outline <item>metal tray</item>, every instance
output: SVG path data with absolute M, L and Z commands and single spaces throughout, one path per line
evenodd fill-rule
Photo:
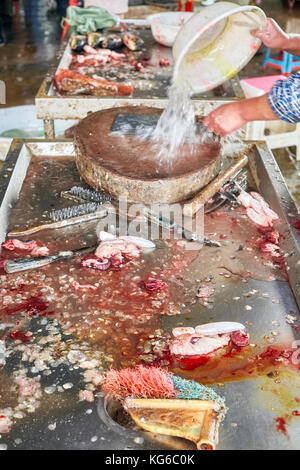
M 286 259 L 290 283 L 277 280 L 270 282 L 250 278 L 246 285 L 241 281 L 223 278 L 218 283 L 219 293 L 211 310 L 196 304 L 192 306 L 189 315 L 189 324 L 193 325 L 210 321 L 228 320 L 245 322 L 247 319 L 252 342 L 276 329 L 286 345 L 291 345 L 296 339 L 300 340 L 300 334 L 285 321 L 285 316 L 292 310 L 299 320 L 299 311 L 296 304 L 300 305 L 300 248 L 299 237 L 289 222 L 297 212 L 274 158 L 264 143 L 257 143 L 250 161 L 250 172 L 249 177 L 253 178 L 258 189 L 275 211 L 279 214 L 280 222 L 277 228 L 284 237 L 282 244 L 283 252 L 290 254 Z M 1 442 L 11 448 L 34 449 L 105 449 L 109 450 L 126 449 L 192 449 L 191 445 L 178 439 L 174 440 L 138 431 L 129 431 L 113 421 L 107 411 L 106 405 L 101 397 L 94 403 L 79 403 L 74 394 L 70 395 L 64 406 L 58 405 L 52 400 L 49 406 L 44 406 L 24 420 L 19 420 L 10 433 L 2 436 Z M 216 383 L 218 392 L 225 396 L 229 410 L 225 420 L 221 426 L 219 449 L 298 449 L 300 445 L 297 417 L 288 426 L 289 438 L 277 431 L 274 422 L 279 413 L 277 404 L 278 390 L 283 394 L 283 401 L 279 407 L 284 417 L 288 406 L 284 399 L 290 393 L 292 397 L 299 396 L 295 391 L 300 385 L 297 381 L 299 375 L 292 375 L 288 382 L 284 381 L 284 389 L 280 389 L 284 377 L 274 367 L 275 381 L 273 376 L 250 377 L 246 380 L 226 382 L 219 388 Z M 11 216 L 23 186 L 25 176 L 33 156 L 53 158 L 53 162 L 60 156 L 75 157 L 72 141 L 30 140 L 14 140 L 0 175 L 0 215 L 1 225 L 0 240 L 4 241 Z M 181 319 L 177 316 L 165 316 L 161 318 L 161 328 L 166 331 L 170 331 L 178 321 L 185 321 L 186 314 Z M 33 210 L 41 211 L 54 200 L 53 188 L 49 191 L 41 190 L 40 206 Z M 246 312 L 232 299 L 237 296 L 242 299 L 245 291 L 256 290 L 257 294 L 249 299 L 245 297 L 242 303 L 252 305 L 252 310 Z M 194 262 L 193 267 L 195 278 L 203 278 L 203 261 L 197 258 Z M 65 372 L 65 382 L 70 373 L 70 381 L 77 382 L 73 372 Z M 47 426 L 56 422 L 56 429 L 51 431 Z M 262 292 L 267 293 L 269 297 L 261 296 Z M 47 403 L 48 397 L 44 396 L 43 400 Z M 278 299 L 273 304 L 272 299 Z
M 36 96 L 35 100 L 38 118 L 44 120 L 45 136 L 49 138 L 54 138 L 54 126 L 53 121 L 57 119 L 80 119 L 86 117 L 87 113 L 118 106 L 140 105 L 149 106 L 165 107 L 167 102 L 167 88 L 171 81 L 172 71 L 170 67 L 166 68 L 158 66 L 159 58 L 168 58 L 172 64 L 172 49 L 159 45 L 153 38 L 149 27 L 139 27 L 138 33 L 145 41 L 144 52 L 143 57 L 148 57 L 156 65 L 150 68 L 153 78 L 147 80 L 147 89 L 136 88 L 132 97 L 96 97 L 83 95 L 77 96 L 58 96 L 53 87 L 53 78 L 57 70 L 64 68 L 68 69 L 71 61 L 71 51 L 69 43 L 65 44 L 61 59 L 55 72 L 50 74 L 43 82 Z M 210 101 L 212 99 L 216 102 L 214 106 L 225 102 L 244 98 L 244 94 L 239 82 L 238 76 L 236 76 L 221 86 L 204 94 L 194 97 L 195 105 L 197 110 L 198 104 L 205 107 L 205 113 L 209 112 L 212 108 Z M 130 71 L 128 75 L 128 80 L 131 81 Z M 103 70 L 105 74 L 105 66 Z

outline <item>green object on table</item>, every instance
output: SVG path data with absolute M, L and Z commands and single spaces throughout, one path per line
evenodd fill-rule
M 5 131 L 0 134 L 0 137 L 7 138 L 28 138 L 32 136 L 27 132 L 21 129 L 10 129 Z
M 210 400 L 216 402 L 225 408 L 225 402 L 224 398 L 220 396 L 211 388 L 205 386 L 193 380 L 187 380 L 175 375 L 170 375 L 170 378 L 174 385 L 176 389 L 176 398 L 185 399 L 200 400 Z
M 62 19 L 62 25 L 66 21 L 76 32 L 80 34 L 84 34 L 87 32 L 92 32 L 101 29 L 112 27 L 117 25 L 117 20 L 115 16 L 110 13 L 105 9 L 100 7 L 92 6 L 85 8 L 71 6 L 67 8 L 67 18 Z

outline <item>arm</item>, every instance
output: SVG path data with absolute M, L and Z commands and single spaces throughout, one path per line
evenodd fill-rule
M 227 104 L 220 107 L 210 113 L 203 121 L 210 131 L 214 132 L 215 134 L 224 136 L 235 131 L 248 122 L 256 120 L 278 120 L 278 116 L 273 111 L 269 102 L 267 93 L 265 95 L 258 97 L 247 99 L 237 102 Z
M 226 135 L 235 131 L 248 122 L 255 120 L 274 120 L 279 119 L 291 123 L 295 123 L 300 122 L 300 73 L 295 73 L 286 79 L 277 81 L 268 94 L 255 98 L 248 99 L 228 104 L 220 107 L 213 111 L 204 119 L 204 123 L 209 130 L 219 135 Z
M 285 33 L 275 21 L 271 18 L 267 18 L 267 26 L 265 30 L 257 30 L 253 31 L 253 35 L 258 38 L 268 47 L 275 49 L 279 49 L 284 50 L 296 56 L 300 56 L 300 34 L 289 34 Z

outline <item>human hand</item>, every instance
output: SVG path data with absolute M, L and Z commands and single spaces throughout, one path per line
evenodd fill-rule
M 267 18 L 267 26 L 265 30 L 256 30 L 252 31 L 252 34 L 263 42 L 265 46 L 275 49 L 286 49 L 289 37 L 287 33 L 284 32 L 276 22 L 273 18 Z
M 230 104 L 223 105 L 213 111 L 207 116 L 203 120 L 204 125 L 212 132 L 218 135 L 223 136 L 230 134 L 238 129 L 244 125 L 247 121 L 242 115 L 240 103 L 228 103 Z

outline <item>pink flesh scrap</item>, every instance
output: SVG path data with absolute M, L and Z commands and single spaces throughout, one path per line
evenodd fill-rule
M 13 251 L 18 250 L 22 251 L 29 252 L 31 256 L 35 257 L 42 256 L 47 256 L 49 253 L 49 249 L 45 246 L 43 246 L 38 242 L 34 240 L 24 242 L 17 239 L 10 239 L 3 243 L 2 244 L 2 248 L 4 248 L 9 251 Z
M 268 204 L 260 194 L 256 192 L 252 192 L 250 193 L 253 198 L 258 201 L 264 213 L 273 220 L 278 220 L 279 218 L 277 214 L 270 208 Z
M 212 287 L 208 286 L 200 286 L 196 295 L 199 298 L 207 298 L 211 296 L 214 292 L 214 289 Z
M 76 291 L 83 290 L 90 290 L 94 291 L 97 290 L 97 287 L 89 284 L 81 284 L 78 282 L 73 280 L 72 285 Z
M 208 336 L 202 337 L 198 335 L 194 334 L 185 334 L 178 336 L 170 342 L 170 350 L 171 354 L 184 356 L 203 355 L 209 354 L 219 349 L 228 345 L 230 340 L 230 335 L 228 334 L 212 336 Z
M 141 253 L 140 249 L 134 243 L 123 241 L 125 240 L 115 239 L 117 240 L 112 240 L 108 242 L 101 242 L 96 250 L 95 254 L 97 258 L 102 259 L 119 259 L 120 261 L 124 258 L 128 259 L 132 259 L 140 257 Z
M 108 269 L 111 265 L 111 261 L 107 259 L 105 259 L 101 260 L 97 258 L 90 257 L 85 259 L 81 262 L 81 264 L 83 267 L 92 268 L 97 270 L 101 270 L 103 271 Z
M 246 213 L 249 219 L 257 225 L 258 225 L 265 228 L 272 226 L 270 224 L 270 220 L 265 214 L 256 212 L 253 208 L 250 207 L 246 209 Z
M 4 434 L 9 433 L 13 424 L 13 423 L 12 419 L 8 416 L 2 415 L 0 409 L 0 434 Z
M 272 227 L 274 220 L 278 220 L 278 215 L 271 209 L 267 203 L 260 194 L 255 192 L 247 193 L 245 191 L 241 191 L 237 199 L 240 204 L 246 209 L 246 213 L 249 219 L 257 225 L 265 228 Z

